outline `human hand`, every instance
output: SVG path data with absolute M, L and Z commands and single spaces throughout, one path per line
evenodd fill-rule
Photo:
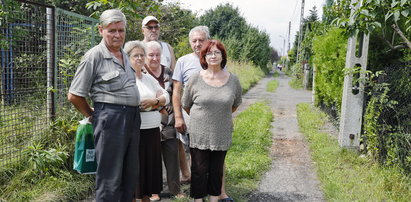
M 140 108 L 147 111 L 151 110 L 152 106 L 156 104 L 157 100 L 156 102 L 156 99 L 145 99 L 141 101 L 140 104 Z
M 175 118 L 175 127 L 177 131 L 181 133 L 185 133 L 187 129 L 187 127 L 185 123 L 183 118 Z

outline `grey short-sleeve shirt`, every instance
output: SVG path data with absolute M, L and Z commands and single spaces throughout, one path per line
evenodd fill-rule
M 123 67 L 116 57 L 109 52 L 103 41 L 100 44 L 92 48 L 84 55 L 78 67 L 70 87 L 69 92 L 77 96 L 86 97 L 90 96 L 93 102 L 99 102 L 131 106 L 138 106 L 139 102 L 139 94 L 135 78 L 135 72 L 130 63 L 127 55 L 122 49 L 121 51 L 123 55 L 124 65 Z
M 242 101 L 242 89 L 239 80 L 235 75 L 230 73 L 230 78 L 225 85 L 218 87 L 210 86 L 204 81 L 200 75 L 200 71 L 192 75 L 184 91 L 182 102 L 184 108 L 190 108 L 190 120 L 188 128 L 188 131 L 190 135 L 190 147 L 197 148 L 203 150 L 208 149 L 213 150 L 226 151 L 231 146 L 233 125 L 232 118 L 232 107 L 238 107 Z
M 188 81 L 190 77 L 193 73 L 198 72 L 202 69 L 199 57 L 194 53 L 190 53 L 192 54 L 188 54 L 181 57 L 177 60 L 172 79 L 176 81 L 178 81 L 185 85 Z

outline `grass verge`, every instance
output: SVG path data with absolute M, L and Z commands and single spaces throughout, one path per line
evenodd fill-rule
M 302 89 L 303 87 L 302 81 L 301 79 L 293 78 L 289 81 L 289 86 L 295 89 Z
M 271 161 L 269 149 L 272 144 L 271 132 L 270 130 L 273 117 L 270 107 L 266 104 L 261 102 L 253 104 L 244 111 L 239 114 L 234 120 L 233 142 L 232 147 L 228 150 L 225 163 L 226 165 L 226 175 L 225 179 L 226 185 L 226 191 L 228 195 L 238 202 L 243 202 L 247 201 L 247 197 L 253 190 L 257 189 L 257 185 L 262 174 L 270 168 Z M 175 202 L 188 202 L 193 200 L 187 197 L 186 198 L 172 200 Z M 185 193 L 189 193 L 189 185 L 183 185 L 182 189 L 183 189 Z
M 234 74 L 239 78 L 241 85 L 243 89 L 243 93 L 246 92 L 255 84 L 265 76 L 265 74 L 262 69 L 249 63 L 243 62 L 231 61 L 229 60 L 227 64 L 228 70 L 230 72 Z
M 273 118 L 270 107 L 264 103 L 255 103 L 238 115 L 234 121 L 233 145 L 228 152 L 226 159 L 226 187 L 227 193 L 237 201 L 246 201 L 247 196 L 251 191 L 256 189 L 261 176 L 269 168 L 271 161 L 269 150 L 272 143 L 272 135 L 270 131 L 271 126 L 271 122 Z
M 272 80 L 267 83 L 267 88 L 265 89 L 269 92 L 275 92 L 279 85 L 279 84 L 278 80 Z
M 383 167 L 371 160 L 365 157 L 360 157 L 357 153 L 340 148 L 336 139 L 328 134 L 320 131 L 326 119 L 326 115 L 308 104 L 300 104 L 297 106 L 298 118 L 301 132 L 306 136 L 310 144 L 311 153 L 316 165 L 318 176 L 322 184 L 322 190 L 327 201 L 408 201 L 411 197 L 411 179 L 401 174 L 398 169 Z

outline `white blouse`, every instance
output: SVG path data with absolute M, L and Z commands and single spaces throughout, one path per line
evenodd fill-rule
M 137 84 L 140 95 L 140 101 L 142 101 L 146 99 L 156 98 L 157 96 L 156 97 L 157 92 L 161 92 L 161 96 L 165 96 L 165 105 L 169 103 L 170 101 L 170 97 L 167 91 L 161 87 L 157 80 L 149 74 L 142 74 L 142 79 L 136 78 L 136 84 Z M 140 129 L 149 129 L 159 127 L 161 122 L 161 115 L 159 111 L 150 111 L 151 109 L 145 110 L 141 109 L 141 124 Z

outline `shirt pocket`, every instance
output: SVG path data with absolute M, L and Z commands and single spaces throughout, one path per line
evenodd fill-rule
M 114 91 L 118 90 L 123 89 L 125 84 L 124 79 L 120 74 L 120 72 L 116 70 L 115 71 L 111 71 L 106 73 L 102 75 L 103 84 L 103 88 L 108 91 Z

